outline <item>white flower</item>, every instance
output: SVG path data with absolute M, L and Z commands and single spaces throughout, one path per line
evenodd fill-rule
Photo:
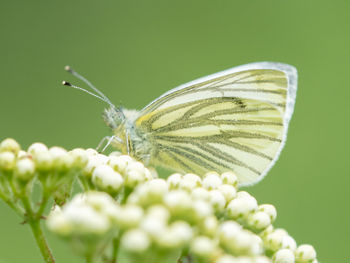
M 135 187 L 137 185 L 146 180 L 146 177 L 144 171 L 141 171 L 137 169 L 134 170 L 130 169 L 126 172 L 125 181 L 125 185 L 131 188 Z
M 30 154 L 35 158 L 36 155 L 39 154 L 43 154 L 41 153 L 46 154 L 48 151 L 48 149 L 46 145 L 42 143 L 34 143 L 27 149 L 29 150 L 27 150 L 29 154 Z
M 133 162 L 133 160 L 130 156 L 124 155 L 120 155 L 122 156 L 110 156 L 109 159 L 108 164 L 116 171 L 123 174 L 126 172 L 127 167 L 130 162 Z
M 11 138 L 8 138 L 4 140 L 0 143 L 0 152 L 4 152 L 6 151 L 14 153 L 16 156 L 20 150 L 20 145 L 15 140 Z
M 312 263 L 316 258 L 316 252 L 312 245 L 304 244 L 298 247 L 295 252 L 296 259 L 298 263 Z
M 31 159 L 27 158 L 25 158 L 18 160 L 18 162 L 16 164 L 16 174 L 15 172 L 16 177 L 22 180 L 27 181 L 28 181 L 34 177 L 35 167 L 34 163 Z
M 182 190 L 177 190 L 169 192 L 164 196 L 164 203 L 172 212 L 183 211 L 189 211 L 189 210 L 192 206 L 193 201 L 191 200 L 190 196 L 186 191 Z
M 121 175 L 113 170 L 114 169 L 107 165 L 100 165 L 95 168 L 95 169 L 92 176 L 92 182 L 99 188 L 108 192 L 110 192 L 115 193 L 119 191 L 122 186 L 124 181 Z
M 273 205 L 269 204 L 261 204 L 263 205 L 259 205 L 258 210 L 266 213 L 270 216 L 271 222 L 274 222 L 277 216 L 277 212 L 275 207 Z
M 201 200 L 197 200 L 193 202 L 192 208 L 194 211 L 193 215 L 196 220 L 200 221 L 207 217 L 212 215 L 213 214 L 213 210 L 211 205 L 207 202 Z
M 209 216 L 205 218 L 200 226 L 201 232 L 208 236 L 213 237 L 217 234 L 219 224 L 218 219 L 214 216 Z
M 66 236 L 72 233 L 73 229 L 73 225 L 70 223 L 68 219 L 63 213 L 59 206 L 56 205 L 49 215 L 46 222 L 49 229 L 57 234 L 64 236 Z
M 119 213 L 114 215 L 113 219 L 117 226 L 123 229 L 131 228 L 133 227 L 137 227 L 140 223 L 143 217 L 144 213 L 142 208 L 138 206 L 129 204 L 126 204 L 128 205 L 123 206 L 119 209 Z
M 191 195 L 193 199 L 198 200 L 209 201 L 210 197 L 209 191 L 206 189 L 202 187 L 198 187 L 196 188 L 191 191 Z
M 131 229 L 133 230 L 129 230 L 125 233 L 124 234 L 121 239 L 121 244 L 124 249 L 128 251 L 133 252 L 139 253 L 144 252 L 149 248 L 151 242 L 148 236 L 143 230 L 139 229 Z
M 51 155 L 53 164 L 55 167 L 61 170 L 61 169 L 65 169 L 65 170 L 69 169 L 72 165 L 74 161 L 73 157 L 72 159 L 71 157 L 66 150 L 60 147 L 51 147 L 49 150 L 49 154 Z
M 192 174 L 188 173 L 190 174 L 185 174 L 179 184 L 180 188 L 185 190 L 190 191 L 197 187 L 201 186 L 202 182 L 200 177 L 194 174 Z
M 167 179 L 167 184 L 168 182 L 169 189 L 177 189 L 179 187 L 180 183 L 182 180 L 182 175 L 177 173 L 170 175 Z
M 87 164 L 88 160 L 88 154 L 84 149 L 76 148 L 68 153 L 73 159 L 73 163 L 76 167 L 81 168 L 82 168 Z
M 284 237 L 283 235 L 282 242 L 282 246 L 280 247 L 284 248 L 291 249 L 289 250 L 295 251 L 297 247 L 297 245 L 295 241 L 291 236 L 287 235 L 285 235 Z
M 209 190 L 212 190 L 217 188 L 222 184 L 222 180 L 218 174 L 213 172 L 211 172 L 206 174 L 204 179 L 203 180 L 203 187 Z
M 235 219 L 241 217 L 246 216 L 250 213 L 256 210 L 258 207 L 256 199 L 248 194 L 243 193 L 239 191 L 236 198 L 234 199 L 228 204 L 227 209 L 228 215 Z
M 232 172 L 226 172 L 222 174 L 221 175 L 222 183 L 231 185 L 236 188 L 238 183 L 238 180 L 236 175 Z
M 229 202 L 235 198 L 237 194 L 236 189 L 231 185 L 227 184 L 223 184 L 218 187 L 218 189 L 224 196 L 226 200 L 226 202 Z
M 204 236 L 197 236 L 192 240 L 190 249 L 192 253 L 198 256 L 203 258 L 207 258 L 207 259 L 213 256 L 217 249 L 217 245 L 215 241 L 212 239 L 208 237 Z
M 273 263 L 294 263 L 295 261 L 294 252 L 288 249 L 281 249 L 276 252 L 273 257 Z
M 15 166 L 15 160 L 16 158 L 14 153 L 10 152 L 1 152 L 0 155 L 0 169 L 5 170 L 12 170 Z
M 288 236 L 288 233 L 285 231 L 281 229 L 276 229 L 271 233 L 267 235 L 265 239 L 267 248 L 273 251 L 276 251 L 282 248 L 283 240 L 285 236 Z
M 223 210 L 226 204 L 226 200 L 223 194 L 218 190 L 211 190 L 209 193 L 209 201 L 215 210 L 220 212 L 221 211 Z
M 249 215 L 247 221 L 250 227 L 251 226 L 253 229 L 258 230 L 262 230 L 269 226 L 271 223 L 271 219 L 269 215 L 267 213 L 258 211 Z

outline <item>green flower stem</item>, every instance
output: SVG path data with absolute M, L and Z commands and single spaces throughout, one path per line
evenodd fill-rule
M 30 226 L 35 239 L 38 246 L 43 257 L 45 262 L 48 263 L 55 263 L 55 261 L 48 245 L 41 226 L 40 218 L 38 218 L 38 214 L 34 213 L 32 207 L 31 203 L 27 196 L 23 196 L 21 199 L 24 207 L 26 211 L 26 215 L 27 217 L 26 219 Z
M 34 236 L 37 244 L 46 263 L 54 263 L 55 261 L 51 252 L 50 248 L 49 248 L 45 237 L 43 231 L 41 227 L 40 220 L 30 220 L 29 224 L 33 233 Z
M 39 220 L 41 218 L 43 214 L 46 207 L 48 201 L 50 197 L 48 193 L 45 191 L 44 190 L 43 195 L 42 200 L 41 200 L 39 209 L 38 210 L 36 214 Z
M 118 254 L 119 250 L 120 242 L 120 235 L 117 236 L 117 237 L 113 239 L 113 251 L 112 258 L 111 262 L 113 263 L 117 263 Z

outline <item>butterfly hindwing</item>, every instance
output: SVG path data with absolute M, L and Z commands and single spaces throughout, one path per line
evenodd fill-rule
M 144 108 L 135 122 L 136 128 L 145 133 L 152 144 L 151 164 L 158 165 L 182 172 L 193 172 L 199 174 L 209 171 L 223 172 L 232 170 L 236 173 L 241 185 L 251 184 L 261 179 L 277 158 L 285 140 L 286 131 L 291 114 L 294 103 L 290 97 L 290 77 L 286 71 L 273 67 L 262 69 L 259 64 L 256 68 L 239 71 L 233 70 L 188 84 L 172 90 L 168 92 Z

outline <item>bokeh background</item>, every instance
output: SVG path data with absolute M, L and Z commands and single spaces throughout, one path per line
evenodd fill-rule
M 100 118 L 104 105 L 93 97 L 60 85 L 63 79 L 82 85 L 62 70 L 68 63 L 94 83 L 116 104 L 121 104 L 128 108 L 139 109 L 169 89 L 185 82 L 241 64 L 257 61 L 279 61 L 296 66 L 299 72 L 299 87 L 295 111 L 291 124 L 286 146 L 278 162 L 263 181 L 247 190 L 253 193 L 260 203 L 273 203 L 278 209 L 278 218 L 276 225 L 286 228 L 299 244 L 308 243 L 315 245 L 320 262 L 348 263 L 348 247 L 350 243 L 349 216 L 349 188 L 350 184 L 349 163 L 349 114 L 350 84 L 349 80 L 350 42 L 350 1 L 298 0 L 289 1 L 271 0 L 178 0 L 118 1 L 114 0 L 94 1 L 0 0 L 0 140 L 9 137 L 15 138 L 25 147 L 36 141 L 68 148 L 79 147 L 96 147 L 101 138 L 111 133 Z M 0 202 L 0 263 L 27 262 L 43 262 L 34 242 L 28 227 L 20 225 L 20 219 L 6 206 Z M 64 242 L 49 233 L 49 241 L 59 262 L 81 262 Z

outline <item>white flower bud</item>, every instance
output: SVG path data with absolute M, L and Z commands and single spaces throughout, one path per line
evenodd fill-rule
M 120 208 L 119 213 L 119 214 L 114 215 L 113 219 L 114 221 L 118 226 L 119 227 L 123 229 L 131 228 L 135 227 L 139 225 L 144 215 L 142 208 L 138 206 L 128 204 Z
M 289 235 L 285 235 L 282 239 L 282 248 L 291 249 L 289 250 L 295 251 L 297 247 L 296 241 L 290 236 Z
M 108 163 L 114 170 L 120 172 L 118 173 L 124 174 L 126 171 L 127 167 L 130 162 L 134 162 L 132 158 L 130 156 L 124 155 L 122 155 L 117 157 L 115 156 L 110 156 L 109 159 Z
M 144 172 L 145 171 L 135 170 L 131 170 L 131 169 L 126 172 L 125 181 L 125 185 L 131 188 L 133 188 L 137 185 L 145 181 L 146 179 Z
M 209 201 L 215 210 L 219 212 L 223 210 L 224 209 L 226 204 L 226 200 L 223 194 L 218 190 L 211 190 L 209 193 L 210 196 Z
M 147 215 L 152 217 L 157 221 L 162 221 L 166 222 L 169 220 L 170 216 L 169 210 L 165 207 L 162 205 L 154 205 L 150 207 L 149 207 L 147 211 Z
M 109 157 L 113 156 L 118 157 L 122 155 L 122 153 L 118 151 L 114 151 L 110 153 L 109 156 Z
M 0 169 L 8 171 L 13 169 L 15 165 L 15 162 L 16 158 L 14 153 L 12 152 L 1 152 L 0 155 Z
M 42 143 L 34 143 L 29 147 L 27 152 L 33 156 L 33 157 L 37 155 L 38 154 L 43 154 L 41 153 L 46 154 L 48 151 L 48 149 L 46 145 Z
M 148 236 L 143 230 L 139 229 L 134 229 L 130 230 L 125 233 L 124 234 L 121 239 L 121 244 L 124 249 L 128 251 L 138 253 L 145 252 L 148 248 L 150 245 L 150 240 Z
M 159 236 L 164 235 L 165 232 L 167 227 L 166 222 L 167 224 L 166 220 L 163 219 L 165 218 L 157 218 L 156 216 L 152 215 L 145 215 L 147 216 L 143 218 L 140 224 L 140 228 L 146 232 L 153 238 L 159 239 Z
M 22 150 L 19 150 L 18 154 L 17 155 L 18 160 L 19 159 L 29 157 L 31 156 L 26 152 Z
M 79 234 L 89 234 L 87 233 L 96 234 L 103 234 L 107 232 L 110 227 L 110 223 L 108 218 L 103 214 L 95 210 L 87 204 L 83 204 L 77 205 L 73 204 L 68 204 L 63 210 L 64 215 L 67 219 L 69 223 L 73 225 L 72 232 Z
M 227 184 L 223 184 L 218 187 L 218 189 L 224 196 L 226 200 L 226 202 L 229 202 L 235 198 L 237 194 L 236 189 L 231 185 Z
M 236 236 L 241 232 L 242 228 L 243 227 L 236 222 L 234 221 L 226 221 L 222 223 L 219 228 L 219 233 L 220 239 L 224 242 L 228 241 L 229 242 Z
M 73 165 L 77 167 L 82 168 L 88 163 L 88 153 L 84 150 L 79 148 L 75 148 L 77 149 L 74 149 L 68 153 L 73 159 Z
M 283 240 L 285 236 L 288 236 L 288 233 L 281 229 L 277 229 L 272 232 L 272 233 L 267 235 L 265 239 L 267 248 L 273 251 L 276 251 L 282 248 Z
M 238 182 L 237 176 L 232 172 L 226 172 L 222 174 L 221 173 L 221 178 L 223 183 L 226 184 L 231 185 L 236 188 L 237 188 Z
M 114 193 L 118 192 L 122 186 L 124 181 L 121 175 L 113 170 L 114 169 L 107 165 L 100 165 L 95 168 L 95 169 L 92 176 L 92 182 L 100 189 Z
M 164 196 L 168 191 L 168 186 L 165 180 L 163 179 L 154 179 L 146 182 L 148 198 L 150 200 L 153 202 L 157 202 L 162 200 Z
M 193 199 L 198 200 L 209 201 L 210 197 L 209 191 L 206 189 L 202 187 L 198 187 L 196 188 L 191 191 L 191 195 Z
M 183 221 L 174 221 L 169 227 L 171 232 L 173 232 L 175 237 L 182 245 L 185 244 L 190 241 L 193 236 L 193 232 L 191 227 L 187 222 Z
M 294 263 L 295 261 L 294 252 L 288 249 L 281 249 L 276 252 L 273 257 L 273 263 Z
M 190 249 L 193 254 L 202 258 L 206 258 L 208 259 L 212 257 L 215 253 L 217 249 L 217 245 L 215 241 L 205 236 L 196 236 L 191 243 L 191 247 Z
M 214 216 L 209 216 L 205 218 L 204 219 L 201 225 L 201 232 L 206 235 L 212 237 L 214 237 L 216 234 L 218 230 L 219 223 L 217 218 Z
M 170 175 L 167 179 L 167 184 L 168 182 L 169 189 L 177 189 L 179 186 L 182 179 L 182 175 L 177 173 Z
M 53 232 L 57 234 L 62 236 L 66 236 L 70 234 L 73 230 L 73 226 L 65 216 L 59 206 L 56 205 L 49 215 L 46 222 L 47 223 L 47 227 Z
M 36 150 L 35 155 L 33 155 L 33 159 L 35 163 L 37 171 L 47 171 L 51 169 L 52 168 L 53 160 L 52 156 L 51 155 L 48 151 L 42 151 Z
M 4 140 L 0 143 L 0 152 L 11 152 L 17 155 L 20 150 L 20 145 L 15 140 L 11 138 L 8 138 Z
M 171 249 L 178 248 L 188 243 L 192 237 L 193 233 L 191 228 L 186 222 L 182 221 L 177 221 L 173 223 L 166 229 L 162 231 L 164 231 L 165 232 L 160 232 L 156 237 L 156 241 L 158 246 L 162 248 Z
M 258 210 L 266 213 L 270 216 L 271 222 L 274 222 L 277 216 L 277 212 L 275 207 L 273 205 L 269 204 L 261 204 L 263 205 L 259 205 Z
M 304 244 L 298 247 L 295 252 L 296 260 L 299 263 L 312 263 L 316 258 L 316 252 L 312 245 Z
M 180 182 L 180 188 L 185 190 L 190 191 L 197 187 L 201 186 L 202 182 L 200 177 L 194 174 L 189 174 L 191 173 L 184 175 L 181 181 Z
M 83 172 L 85 176 L 90 177 L 92 174 L 94 170 L 97 166 L 107 164 L 103 161 L 107 161 L 106 160 L 99 157 L 99 154 L 95 154 L 97 155 L 92 155 L 89 157 L 87 165 L 84 168 Z
M 203 180 L 203 187 L 209 190 L 212 190 L 217 188 L 222 184 L 222 180 L 218 174 L 214 172 L 210 172 L 209 174 L 208 172 Z
M 213 210 L 211 205 L 208 203 L 204 201 L 200 200 L 197 200 L 193 202 L 193 206 L 194 214 L 195 218 L 200 221 L 207 217 L 212 215 L 213 214 Z
M 250 213 L 256 210 L 258 206 L 255 198 L 249 195 L 242 194 L 242 192 L 238 192 L 237 198 L 233 199 L 228 205 L 227 207 L 227 211 L 229 216 L 235 219 L 241 217 L 246 216 Z M 238 194 L 241 193 L 240 195 Z
M 247 221 L 249 226 L 256 230 L 262 230 L 269 226 L 271 224 L 271 220 L 269 215 L 267 213 L 263 212 L 256 212 L 249 215 Z
M 167 193 L 164 197 L 164 204 L 173 212 L 188 210 L 192 207 L 192 204 L 193 200 L 192 200 L 187 192 L 183 190 L 175 190 L 177 191 L 172 191 Z
M 16 164 L 16 172 L 15 174 L 16 178 L 17 178 L 24 181 L 28 181 L 34 177 L 35 173 L 35 167 L 34 163 L 31 159 L 27 158 L 23 158 L 25 159 L 20 159 Z
M 86 152 L 89 157 L 94 156 L 99 154 L 95 149 L 89 148 L 85 150 L 87 151 Z
M 56 168 L 65 170 L 70 169 L 71 165 L 72 166 L 74 159 L 70 156 L 66 150 L 60 147 L 51 147 L 49 150 L 50 156 L 51 154 L 53 164 Z

